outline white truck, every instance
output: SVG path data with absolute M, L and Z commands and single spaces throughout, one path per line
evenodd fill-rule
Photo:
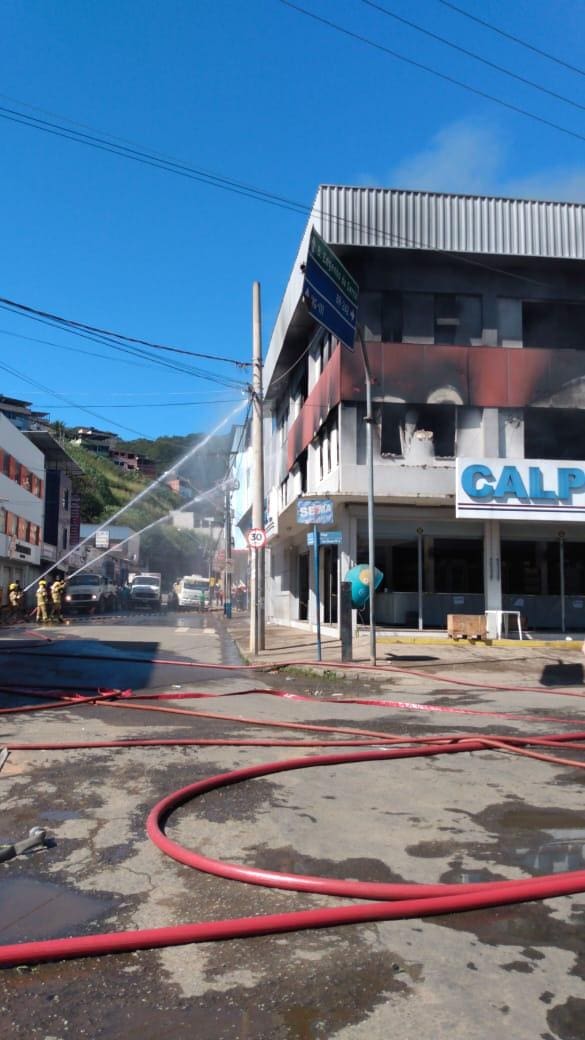
M 177 605 L 179 609 L 196 609 L 201 611 L 208 610 L 210 605 L 210 595 L 209 578 L 198 575 L 189 575 L 182 578 L 178 581 L 174 587 L 174 593 Z
M 160 609 L 162 604 L 161 581 L 161 573 L 142 573 L 133 576 L 130 586 L 130 609 L 135 610 L 146 607 L 152 609 Z
M 101 574 L 83 572 L 71 577 L 67 581 L 63 603 L 66 610 L 72 611 L 101 613 L 114 607 L 116 603 L 116 589 L 111 580 Z

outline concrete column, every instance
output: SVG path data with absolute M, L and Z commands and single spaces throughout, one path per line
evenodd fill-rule
M 435 578 L 434 555 L 433 550 L 434 538 L 430 536 L 425 536 L 423 541 L 424 561 L 426 584 L 426 592 L 431 594 L 435 592 Z
M 491 293 L 484 293 L 483 298 L 483 320 L 482 341 L 483 345 L 498 346 L 498 310 L 497 299 L 495 295 Z
M 502 610 L 501 572 L 500 535 L 500 520 L 485 520 L 484 525 L 484 583 L 485 611 Z M 487 634 L 489 638 L 496 638 L 496 619 L 488 614 L 488 629 Z
M 343 582 L 348 571 L 356 563 L 357 551 L 357 519 L 351 515 L 348 509 L 344 508 L 342 512 L 340 511 L 336 516 L 336 527 L 342 531 L 342 541 L 339 554 L 340 566 L 340 580 Z M 355 631 L 357 624 L 357 611 L 352 609 L 352 630 Z
M 500 441 L 499 418 L 499 412 L 497 408 L 484 408 L 482 418 L 482 431 L 483 451 L 485 456 L 495 458 L 500 457 Z

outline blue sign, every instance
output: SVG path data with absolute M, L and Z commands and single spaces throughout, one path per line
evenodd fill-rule
M 327 525 L 333 523 L 333 503 L 331 499 L 318 498 L 299 498 L 297 501 L 297 523 L 306 524 L 322 524 Z
M 322 238 L 312 229 L 304 273 L 303 298 L 312 317 L 348 348 L 353 351 L 359 300 L 359 288 L 357 283 Z
M 319 545 L 339 545 L 342 541 L 342 532 L 338 531 L 324 531 L 319 533 Z M 314 545 L 314 532 L 307 532 L 307 545 L 310 547 Z

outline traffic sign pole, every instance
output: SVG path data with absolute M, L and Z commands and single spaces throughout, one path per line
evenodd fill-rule
M 319 528 L 317 524 L 314 524 L 313 529 L 314 570 L 315 597 L 316 611 L 316 627 L 317 649 L 317 661 L 322 661 L 321 635 L 320 616 L 320 574 L 319 561 L 320 551 Z
M 252 524 L 254 529 L 264 529 L 264 492 L 262 415 L 263 401 L 260 287 L 259 282 L 253 282 L 253 376 L 252 399 L 252 451 L 253 469 Z M 263 547 L 251 549 L 250 586 L 250 652 L 255 655 L 265 648 L 265 551 Z
M 374 523 L 374 475 L 373 452 L 373 427 L 374 421 L 372 405 L 372 380 L 366 348 L 362 330 L 358 327 L 357 329 L 361 347 L 364 368 L 366 388 L 366 429 L 367 433 L 366 444 L 368 479 L 368 552 L 370 577 L 369 598 L 370 630 L 370 664 L 376 666 L 376 636 L 375 613 L 375 546 Z

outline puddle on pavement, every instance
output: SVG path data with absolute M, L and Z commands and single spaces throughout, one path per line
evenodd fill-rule
M 290 846 L 275 848 L 264 845 L 257 845 L 244 850 L 247 857 L 254 860 L 254 865 L 262 869 L 284 873 L 291 873 L 331 878 L 386 883 L 403 883 L 405 879 L 380 860 L 372 858 L 350 858 L 339 861 L 315 858 L 299 852 Z
M 17 877 L 3 879 L 0 888 L 0 942 L 7 943 L 50 938 L 68 934 L 85 923 L 95 921 L 113 909 L 113 901 L 77 892 L 58 884 L 47 882 L 40 882 L 29 878 Z
M 83 815 L 81 812 L 73 810 L 59 810 L 55 809 L 53 810 L 45 810 L 40 813 L 40 818 L 44 820 L 59 821 L 66 821 L 72 819 L 80 819 Z

